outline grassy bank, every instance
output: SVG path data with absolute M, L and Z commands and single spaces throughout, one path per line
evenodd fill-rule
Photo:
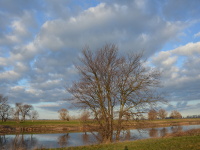
M 67 121 L 57 120 L 37 120 L 33 122 L 29 120 L 26 120 L 28 121 L 18 123 L 14 121 L 0 122 L 0 125 L 4 125 L 13 127 L 16 126 L 26 127 L 33 126 L 40 126 L 44 125 L 46 126 L 63 125 L 78 126 L 82 126 L 82 123 L 78 120 Z M 173 124 L 178 124 L 182 125 L 186 124 L 200 124 L 200 118 L 193 118 L 191 119 L 169 119 L 157 120 L 153 120 L 149 121 L 149 120 L 142 121 L 146 124 L 150 124 L 156 126 L 167 126 Z M 89 124 L 90 124 L 89 120 L 88 123 Z
M 64 148 L 50 149 L 48 150 L 200 150 L 200 129 L 195 129 L 188 131 L 184 132 L 180 132 L 175 134 L 167 135 L 167 137 L 163 138 L 159 138 L 140 140 L 136 141 L 122 142 L 107 144 L 103 144 L 87 146 L 73 147 Z
M 15 121 L 0 122 L 0 125 L 7 125 L 12 127 L 17 126 L 27 127 L 30 126 L 38 126 L 45 125 L 49 126 L 58 125 L 71 125 L 76 126 L 80 125 L 80 122 L 77 120 L 70 121 L 54 120 L 38 120 L 31 122 L 33 121 L 28 120 L 24 122 L 20 122 L 18 123 Z

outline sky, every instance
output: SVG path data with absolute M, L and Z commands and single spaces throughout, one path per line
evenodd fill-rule
M 112 43 L 117 45 L 120 53 L 124 54 L 144 51 L 144 55 L 147 59 L 147 64 L 154 67 L 162 71 L 162 90 L 170 104 L 161 106 L 168 111 L 177 110 L 181 112 L 183 116 L 200 114 L 200 15 L 200 0 L 99 0 L 13 0 L 0 0 L 0 93 L 8 96 L 10 105 L 14 105 L 17 102 L 32 104 L 39 113 L 41 119 L 58 119 L 58 111 L 62 108 L 67 108 L 72 116 L 77 113 L 70 103 L 65 100 L 69 95 L 64 87 L 71 85 L 77 78 L 77 71 L 73 64 L 75 63 L 83 48 L 87 45 L 93 50 L 100 48 L 107 43 Z

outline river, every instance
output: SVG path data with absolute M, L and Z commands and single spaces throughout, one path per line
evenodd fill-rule
M 92 144 L 96 144 L 100 143 L 98 138 L 101 136 L 96 132 L 93 133 L 89 132 L 80 132 L 78 133 L 69 133 L 47 134 L 29 134 L 7 135 L 0 135 L 0 149 L 3 150 L 16 150 L 24 148 L 22 149 L 32 150 L 36 148 L 43 148 L 41 147 L 50 148 L 68 147 L 71 146 L 79 146 Z M 174 133 L 180 131 L 185 131 L 191 129 L 195 129 L 200 128 L 200 125 L 191 125 L 187 126 L 176 126 L 166 127 L 154 128 L 150 128 L 139 130 L 133 129 L 122 132 L 121 137 L 121 141 L 128 140 L 132 140 L 143 139 L 147 138 L 160 137 L 164 136 L 168 133 Z

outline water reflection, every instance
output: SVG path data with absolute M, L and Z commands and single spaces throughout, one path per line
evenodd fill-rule
M 69 133 L 62 135 L 58 137 L 58 143 L 60 146 L 61 147 L 66 147 L 68 143 L 68 139 L 70 138 Z
M 163 127 L 160 131 L 160 137 L 162 137 L 166 136 L 167 132 L 168 134 L 168 129 L 164 127 L 164 129 Z
M 125 135 L 124 139 L 126 140 L 130 140 L 131 138 L 131 133 L 130 128 L 128 131 L 127 129 Z
M 90 143 L 89 142 L 89 134 L 88 136 L 87 132 L 84 132 L 82 135 L 82 140 L 84 144 Z
M 2 147 L 7 143 L 7 139 L 5 135 L 0 135 L 0 147 Z
M 183 129 L 183 127 L 181 126 L 172 126 L 171 129 L 172 133 L 181 132 Z
M 23 135 L 25 134 L 9 135 L 0 135 L 0 149 L 3 150 L 33 150 L 36 148 L 44 147 L 49 148 L 67 147 L 70 146 L 78 146 L 98 143 L 102 142 L 102 135 L 101 133 L 93 132 L 81 132 L 83 133 L 78 133 L 46 134 L 29 134 Z M 153 128 L 142 130 L 124 130 L 120 136 L 120 140 L 131 140 L 147 138 L 163 137 L 164 136 L 168 133 L 173 133 L 190 129 L 195 128 L 200 128 L 200 125 L 194 125 L 192 126 L 177 126 L 169 127 L 157 128 Z
M 6 135 L 1 135 L 0 148 L 3 150 L 23 150 L 32 149 L 32 148 L 37 146 L 37 139 L 32 136 L 34 135 L 27 135 L 29 136 L 25 135 L 21 134 L 22 135 L 16 134 L 18 135 L 15 135 L 11 137 L 6 137 Z
M 153 128 L 149 130 L 149 137 L 156 138 L 154 137 L 158 137 L 158 129 L 154 128 Z

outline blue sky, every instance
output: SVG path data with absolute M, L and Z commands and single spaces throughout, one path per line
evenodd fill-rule
M 13 105 L 17 102 L 28 103 L 34 105 L 35 109 L 39 111 L 40 117 L 49 119 L 58 118 L 57 111 L 62 108 L 66 108 L 70 110 L 71 115 L 76 114 L 68 102 L 63 99 L 69 96 L 65 89 L 66 85 L 70 85 L 77 77 L 77 72 L 73 64 L 77 59 L 80 54 L 81 50 L 85 45 L 89 45 L 92 51 L 102 46 L 106 43 L 113 43 L 118 45 L 120 53 L 136 52 L 144 49 L 144 55 L 148 60 L 147 64 L 154 66 L 163 72 L 162 82 L 163 86 L 162 90 L 166 93 L 166 97 L 169 101 L 169 105 L 161 106 L 169 112 L 172 110 L 178 110 L 184 115 L 200 114 L 199 110 L 200 106 L 200 23 L 200 0 L 194 0 L 116 0 L 33 0 L 0 0 L 0 91 L 9 97 L 9 103 Z

